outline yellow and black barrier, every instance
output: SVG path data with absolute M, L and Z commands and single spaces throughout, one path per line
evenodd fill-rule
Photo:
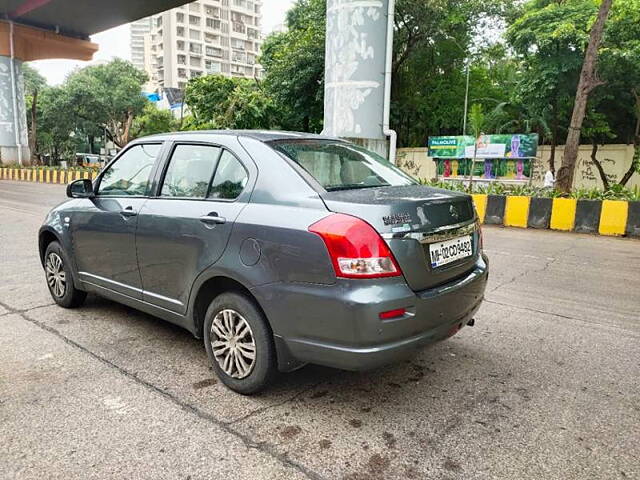
M 98 173 L 98 170 L 57 169 L 47 168 L 0 168 L 0 179 L 24 181 L 42 183 L 63 184 L 67 184 L 73 181 L 81 179 L 95 179 Z
M 474 194 L 473 200 L 482 223 L 524 228 L 535 228 L 619 236 L 623 235 L 640 237 L 640 202 L 631 202 L 620 200 L 579 200 L 568 198 L 535 198 L 523 196 L 509 196 Z

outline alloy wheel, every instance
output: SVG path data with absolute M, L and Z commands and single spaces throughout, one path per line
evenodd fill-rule
M 51 291 L 57 298 L 62 298 L 66 291 L 66 273 L 64 270 L 63 262 L 60 256 L 56 252 L 51 252 L 47 257 L 45 265 L 46 275 L 48 284 Z
M 253 333 L 247 321 L 237 311 L 230 309 L 224 309 L 217 313 L 212 322 L 210 335 L 212 351 L 219 366 L 225 373 L 233 378 L 239 379 L 246 378 L 251 372 L 255 364 L 256 354 L 256 348 Z

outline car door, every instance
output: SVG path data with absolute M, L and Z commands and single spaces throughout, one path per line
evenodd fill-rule
M 225 249 L 234 222 L 250 197 L 249 174 L 242 162 L 228 150 L 217 145 L 177 143 L 173 148 L 156 194 L 145 203 L 140 212 L 136 237 L 137 253 L 143 285 L 143 300 L 181 314 L 186 313 L 189 291 L 197 275 L 220 258 Z
M 156 161 L 162 149 L 163 143 L 134 144 L 123 153 L 101 173 L 95 185 L 96 194 L 95 198 L 83 200 L 73 213 L 70 222 L 70 229 L 76 263 L 80 279 L 85 282 L 104 287 L 137 299 L 142 299 L 142 285 L 136 256 L 135 235 L 138 212 L 148 197 L 150 182 L 156 166 Z

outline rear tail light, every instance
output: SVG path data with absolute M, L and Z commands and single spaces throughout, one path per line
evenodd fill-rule
M 332 214 L 315 223 L 309 227 L 309 231 L 318 234 L 324 241 L 332 261 L 337 276 L 345 278 L 376 278 L 397 276 L 401 275 L 399 266 L 385 242 L 379 234 L 370 224 L 359 218 L 343 214 Z
M 478 251 L 482 251 L 483 249 L 483 237 L 482 230 L 480 222 L 477 222 L 476 225 L 477 231 L 478 233 L 479 247 Z

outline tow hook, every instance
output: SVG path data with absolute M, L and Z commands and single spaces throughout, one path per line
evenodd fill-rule
M 470 319 L 472 320 L 469 320 L 467 324 L 468 326 L 473 327 L 475 324 L 475 319 Z

